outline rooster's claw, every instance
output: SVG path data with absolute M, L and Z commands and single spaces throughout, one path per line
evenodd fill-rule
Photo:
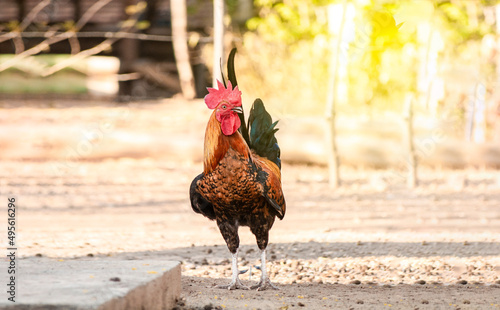
M 249 290 L 251 289 L 247 286 L 243 285 L 239 279 L 238 280 L 230 283 L 231 284 L 225 285 L 218 285 L 217 288 L 230 290 L 241 289 L 245 290 Z
M 272 284 L 268 277 L 266 280 L 262 281 L 262 280 L 256 285 L 251 287 L 252 290 L 263 291 L 269 289 L 275 290 L 279 290 L 279 288 Z

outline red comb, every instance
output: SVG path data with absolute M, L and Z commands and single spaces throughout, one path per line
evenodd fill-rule
M 237 106 L 241 106 L 241 91 L 238 90 L 238 85 L 232 90 L 232 85 L 230 81 L 228 81 L 228 87 L 225 89 L 224 85 L 217 79 L 218 89 L 212 88 L 207 88 L 209 94 L 206 95 L 204 99 L 205 102 L 210 109 L 215 109 L 220 102 L 224 100 Z

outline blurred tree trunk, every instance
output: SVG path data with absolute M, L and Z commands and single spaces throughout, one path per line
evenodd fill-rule
M 214 51 L 213 57 L 213 78 L 212 83 L 213 87 L 217 88 L 217 79 L 222 81 L 222 76 L 221 67 L 223 67 L 224 57 L 224 31 L 225 33 L 224 24 L 224 15 L 225 7 L 224 0 L 213 0 L 214 6 L 214 43 L 213 47 Z
M 338 76 L 342 38 L 344 30 L 344 26 L 346 21 L 347 1 L 344 0 L 342 7 L 342 17 L 340 23 L 339 32 L 334 49 L 331 53 L 332 57 L 330 62 L 329 83 L 327 102 L 325 114 L 328 124 L 327 134 L 326 134 L 328 149 L 329 183 L 331 188 L 340 187 L 339 158 L 336 141 L 336 108 L 338 88 Z M 328 21 L 332 23 L 335 21 Z
M 472 98 L 469 102 L 467 106 L 466 115 L 466 123 L 465 136 L 467 142 L 484 143 L 486 140 L 486 132 L 487 128 L 486 121 L 486 113 L 485 98 L 486 90 L 483 84 L 478 82 L 475 86 L 472 92 Z
M 139 56 L 139 42 L 134 39 L 123 39 L 118 42 L 118 52 L 120 63 L 118 74 L 122 75 L 127 74 L 134 72 L 134 64 L 137 60 Z M 118 92 L 118 101 L 129 101 L 132 95 L 133 81 L 131 80 L 120 80 L 118 83 L 119 87 Z M 125 21 L 128 17 L 126 13 L 126 7 L 135 3 L 131 0 L 129 0 L 121 4 L 123 5 L 122 17 Z M 80 6 L 80 0 L 76 0 L 74 5 L 78 6 L 78 9 L 75 9 L 75 14 L 81 15 L 75 20 L 79 21 L 83 15 L 88 12 L 82 12 Z M 95 12 L 101 8 L 97 7 Z
M 173 43 L 174 53 L 182 91 L 183 95 L 186 99 L 193 99 L 196 94 L 194 86 L 194 79 L 192 69 L 190 64 L 188 47 L 187 36 L 187 11 L 186 0 L 171 0 L 170 3 L 171 8 L 172 30 Z
M 410 93 L 406 95 L 405 102 L 405 107 L 404 116 L 406 123 L 407 131 L 407 145 L 408 159 L 407 163 L 408 167 L 408 173 L 407 184 L 409 188 L 415 188 L 418 182 L 417 167 L 417 159 L 414 144 L 414 139 L 413 116 L 413 101 L 414 99 L 413 94 Z

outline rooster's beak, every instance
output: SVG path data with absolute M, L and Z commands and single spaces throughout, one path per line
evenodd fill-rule
M 241 113 L 239 114 L 243 113 L 243 111 L 242 107 L 235 107 L 231 109 L 233 111 L 237 113 Z

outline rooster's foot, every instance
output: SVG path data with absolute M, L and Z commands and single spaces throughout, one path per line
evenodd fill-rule
M 240 289 L 247 290 L 251 289 L 247 286 L 243 285 L 239 279 L 234 280 L 236 281 L 231 281 L 231 283 L 227 285 L 221 285 L 217 286 L 217 288 L 231 290 Z
M 279 288 L 277 286 L 273 285 L 269 279 L 270 278 L 266 278 L 265 280 L 260 279 L 262 280 L 256 285 L 251 287 L 252 291 L 253 290 L 261 291 L 269 289 L 275 290 L 279 290 Z

